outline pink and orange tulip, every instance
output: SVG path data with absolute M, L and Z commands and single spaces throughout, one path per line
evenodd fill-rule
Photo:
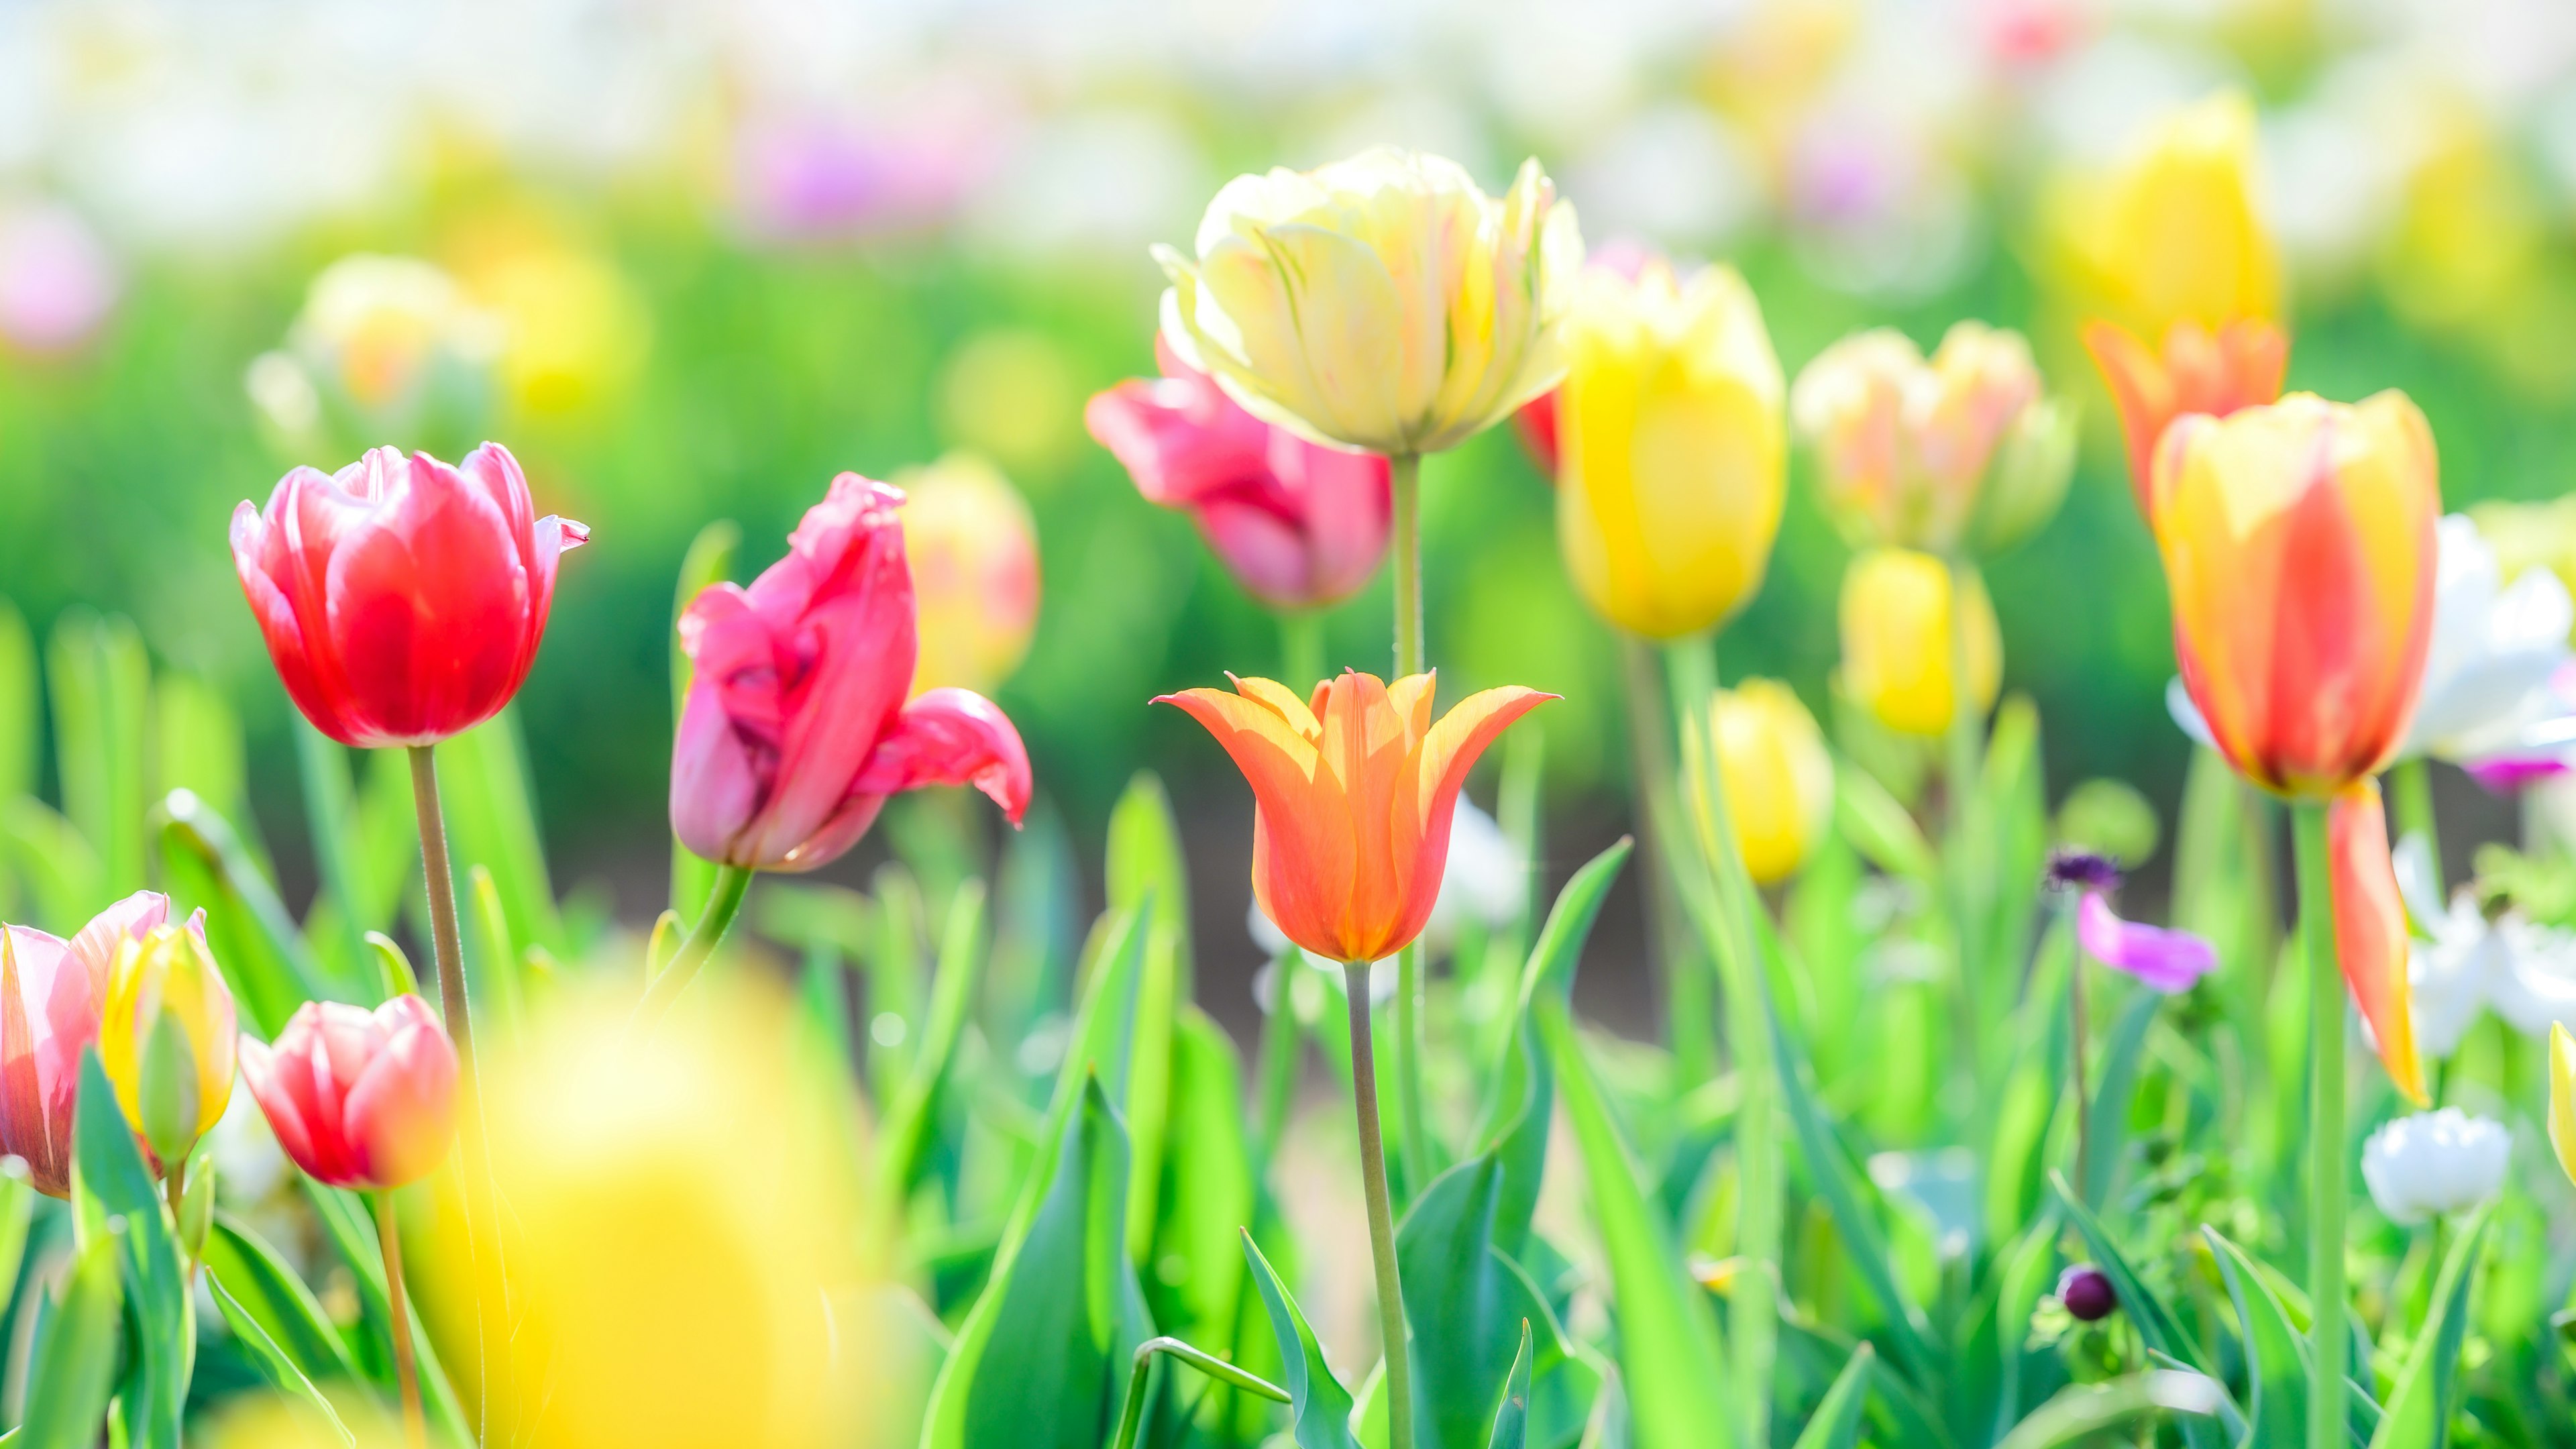
M 170 906 L 167 896 L 144 890 L 102 911 L 68 942 L 29 927 L 0 926 L 0 1156 L 16 1156 L 28 1163 L 34 1187 L 54 1197 L 69 1196 L 72 1136 L 82 1054 L 98 1040 L 113 971 L 123 945 L 168 923 Z
M 2117 406 L 2130 464 L 2132 484 L 2144 508 L 2157 443 L 2174 419 L 2193 413 L 2223 418 L 2247 407 L 2273 402 L 2279 397 L 2288 356 L 2288 341 L 2277 325 L 2259 318 L 2240 318 L 2213 331 L 2190 319 L 2177 320 L 2164 336 L 2161 353 L 2114 323 L 2096 320 L 2086 327 L 2082 338 Z
M 1387 684 L 1372 675 L 1347 672 L 1317 685 L 1310 700 L 1267 678 L 1235 679 L 1236 694 L 1203 687 L 1157 698 L 1185 709 L 1217 738 L 1253 787 L 1256 803 L 1253 882 L 1257 906 L 1293 943 L 1322 959 L 1346 963 L 1383 960 L 1413 941 L 1429 919 L 1444 874 L 1456 799 L 1469 769 L 1509 724 L 1553 695 L 1514 686 L 1471 695 L 1434 723 L 1434 676 L 1426 672 Z
M 720 583 L 700 592 L 679 621 L 680 641 L 694 671 L 675 745 L 670 805 L 673 829 L 685 847 L 707 859 L 751 869 L 808 871 L 839 857 L 864 834 L 891 793 L 931 785 L 973 783 L 1018 822 L 1030 799 L 1032 776 L 1019 733 L 993 702 L 962 688 L 935 688 L 908 699 L 917 657 L 915 599 L 898 511 L 905 496 L 895 487 L 844 472 L 789 538 L 790 552 L 748 587 Z
M 310 1177 L 329 1186 L 370 1190 L 405 1186 L 437 1168 L 454 1137 L 458 1058 L 438 1019 L 417 995 L 403 994 L 372 1010 L 340 1002 L 306 1002 L 271 1045 L 244 1036 L 238 1050 L 241 1075 L 289 1159 Z
M 1248 592 L 1275 610 L 1311 609 L 1337 603 L 1363 587 L 1386 553 L 1391 521 L 1389 466 L 1385 457 L 1325 447 L 1246 413 L 1211 378 L 1182 362 L 1166 339 L 1157 338 L 1161 378 L 1129 380 L 1092 397 L 1084 412 L 1089 433 L 1121 461 L 1148 502 L 1190 514 L 1210 548 Z

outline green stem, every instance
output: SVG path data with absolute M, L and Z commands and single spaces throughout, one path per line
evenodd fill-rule
M 400 1251 L 397 1218 L 391 1189 L 373 1192 L 377 1231 L 385 1273 L 395 1361 L 409 1449 L 425 1449 L 427 1441 Z
M 668 966 L 653 980 L 637 1012 L 639 1022 L 649 1026 L 691 982 L 725 936 L 742 905 L 754 872 L 749 868 L 727 864 L 719 866 L 706 909 Z
M 1966 599 L 1974 576 L 1965 560 L 1951 559 L 1949 679 L 1954 702 L 1946 738 L 1945 783 L 1948 840 L 1945 855 L 1949 873 L 1954 935 L 1958 964 L 1957 1030 L 1962 1067 L 1981 1088 L 1984 1080 L 1981 1041 L 1982 996 L 1986 985 L 1982 920 L 1986 907 L 1986 874 L 1981 854 L 1983 835 L 1977 807 L 1984 739 L 1983 714 L 1970 679 Z
M 2347 1349 L 2344 1223 L 2347 1189 L 2344 1158 L 2345 1026 L 2344 987 L 2337 961 L 2326 803 L 2300 800 L 2292 805 L 2299 892 L 2299 920 L 2310 980 L 2310 1149 L 2309 1290 L 2312 1309 L 2308 1449 L 2340 1449 L 2346 1442 L 2345 1378 Z
M 1769 1417 L 1778 1330 L 1777 1294 L 1783 1233 L 1782 1168 L 1776 1110 L 1777 1082 L 1751 914 L 1764 908 L 1742 860 L 1715 755 L 1712 712 L 1717 676 L 1713 642 L 1704 636 L 1674 641 L 1665 649 L 1677 708 L 1677 738 L 1696 765 L 1684 777 L 1697 783 L 1699 813 L 1677 795 L 1677 834 L 1687 834 L 1693 813 L 1705 814 L 1701 840 L 1707 859 L 1693 862 L 1713 880 L 1719 928 L 1718 956 L 1726 1003 L 1725 1026 L 1738 1089 L 1736 1144 L 1739 1177 L 1738 1250 L 1745 1267 L 1735 1276 L 1730 1321 L 1735 1399 L 1743 1413 L 1739 1443 L 1753 1447 L 1771 1443 Z
M 2069 983 L 2069 1016 L 2071 1051 L 2070 1075 L 2074 1101 L 2075 1157 L 2072 1185 L 2078 1204 L 2086 1202 L 2091 1166 L 2088 1052 L 2089 1016 L 2086 1000 L 2086 958 L 2079 943 L 2073 950 Z M 2072 937 L 2075 892 L 2070 891 L 2061 909 L 2064 930 Z
M 1281 682 L 1303 696 L 1326 674 L 1326 646 L 1323 616 L 1321 610 L 1299 610 L 1278 614 L 1281 642 Z
M 1117 1433 L 1112 1442 L 1113 1449 L 1132 1449 L 1141 1421 L 1143 1403 L 1150 1370 L 1157 1357 L 1166 1356 L 1236 1388 L 1279 1403 L 1291 1403 L 1289 1392 L 1259 1377 L 1172 1337 L 1158 1337 L 1141 1344 L 1133 1355 L 1129 1391 Z
M 1621 644 L 1639 810 L 1635 823 L 1644 848 L 1647 869 L 1643 878 L 1651 954 L 1663 973 L 1667 1038 L 1679 1081 L 1695 1085 L 1715 1077 L 1718 1067 L 1714 1002 L 1708 961 L 1695 947 L 1682 919 L 1680 871 L 1691 854 L 1683 841 L 1666 838 L 1663 802 L 1680 801 L 1672 747 L 1671 722 L 1675 715 L 1652 649 L 1638 638 L 1623 636 Z M 1686 813 L 1677 828 L 1688 829 Z
M 1392 559 L 1394 606 L 1394 677 L 1401 678 L 1421 673 L 1427 668 L 1421 571 L 1419 455 L 1402 454 L 1389 457 L 1392 512 Z M 1419 1003 L 1422 989 L 1422 953 L 1419 942 L 1408 943 L 1398 954 L 1394 1062 L 1401 1129 L 1400 1146 L 1408 1192 L 1418 1191 L 1430 1177 L 1429 1138 L 1421 1069 L 1422 1044 Z
M 472 1022 L 461 957 L 461 937 L 451 863 L 432 746 L 421 745 L 408 748 L 429 901 L 434 950 L 444 1022 L 468 1083 L 473 1077 Z
M 1419 455 L 1403 454 L 1389 457 L 1392 510 L 1392 558 L 1394 605 L 1394 672 L 1398 678 L 1422 672 L 1425 666 L 1423 593 L 1421 579 Z
M 1389 1413 L 1389 1449 L 1413 1449 L 1409 1353 L 1379 1117 L 1369 995 L 1369 962 L 1344 963 L 1354 1092 L 1364 1191 L 1386 1371 L 1385 1390 Z
M 2437 897 L 2443 892 L 2443 880 L 2439 840 L 2428 759 L 2421 756 L 2400 761 L 2390 768 L 2387 777 L 2401 842 L 2407 836 L 2420 834 L 2425 840 L 2432 884 Z

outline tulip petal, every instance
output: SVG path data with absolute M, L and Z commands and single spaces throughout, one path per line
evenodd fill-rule
M 455 1131 L 455 1098 L 458 1064 L 452 1045 L 436 1025 L 413 1019 L 392 1027 L 343 1103 L 343 1130 L 354 1172 L 376 1187 L 399 1187 L 430 1173 L 446 1155 Z
M 80 1055 L 97 1033 L 103 991 L 73 959 L 67 942 L 30 928 L 0 925 L 0 1152 L 17 1155 L 28 1163 L 33 1184 L 48 1195 L 65 1198 L 70 1191 L 71 1137 Z
M 2429 1102 L 2413 1032 L 2408 975 L 2409 944 L 2405 916 L 2392 865 L 2379 789 L 2375 781 L 2363 780 L 2336 794 L 2328 810 L 2336 953 L 2350 994 L 2369 1026 L 2380 1056 L 2397 1088 L 2421 1107 Z
M 1009 719 L 991 701 L 966 689 L 952 687 L 929 690 L 903 707 L 851 786 L 854 795 L 883 795 L 934 785 L 972 784 L 1003 808 L 1015 826 L 1022 820 L 1032 792 L 1031 770 L 1021 737 Z
M 2214 945 L 2193 933 L 2126 921 L 2116 915 L 2099 892 L 2087 892 L 2078 910 L 2078 937 L 2086 952 L 2105 965 L 2130 975 L 2158 992 L 2172 995 L 2186 990 L 2218 964 Z
M 2576 1039 L 2563 1024 L 2552 1023 L 2550 1037 L 2549 1072 L 2550 1077 L 2549 1136 L 2559 1165 L 2572 1182 L 2576 1182 Z

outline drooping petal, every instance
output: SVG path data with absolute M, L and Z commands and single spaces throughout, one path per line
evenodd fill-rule
M 2363 780 L 2336 794 L 2328 810 L 2336 953 L 2349 992 L 2369 1026 L 2382 1061 L 2397 1088 L 2420 1107 L 2429 1103 L 2413 1032 L 2408 976 L 2409 943 L 2404 911 L 2393 870 L 2379 788 L 2374 780 Z
M 934 785 L 972 784 L 1002 807 L 1015 826 L 1022 820 L 1033 788 L 1029 763 L 1019 732 L 995 704 L 972 691 L 953 687 L 929 690 L 905 705 L 864 765 L 852 787 L 853 793 L 883 795 Z
M 2078 910 L 2078 937 L 2086 952 L 2105 965 L 2129 974 L 2160 993 L 2175 994 L 2186 990 L 2218 964 L 2215 948 L 2210 942 L 2192 933 L 2126 921 L 2117 916 L 2099 892 L 2087 892 Z

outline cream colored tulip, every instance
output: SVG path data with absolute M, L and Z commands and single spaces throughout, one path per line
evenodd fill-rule
M 1630 280 L 1601 267 L 1585 271 L 1566 330 L 1567 376 L 1559 397 L 1558 533 L 1570 575 L 1588 603 L 1611 622 L 1643 636 L 1670 639 L 1707 630 L 1735 611 L 1760 587 L 1781 518 L 1785 485 L 1784 380 L 1757 304 L 1733 269 L 1708 267 L 1681 282 L 1659 258 Z
M 1780 681 L 1756 678 L 1716 694 L 1712 708 L 1716 758 L 1730 821 L 1748 874 L 1760 885 L 1776 884 L 1796 873 L 1831 826 L 1834 798 L 1833 765 L 1820 728 L 1794 691 Z
M 1400 457 L 1452 448 L 1557 384 L 1564 370 L 1558 335 L 1583 250 L 1576 221 L 1534 159 L 1525 163 L 1505 196 L 1489 199 L 1459 165 L 1437 157 L 1383 147 L 1306 173 L 1283 169 L 1235 178 L 1213 198 L 1197 232 L 1194 259 L 1166 246 L 1154 249 L 1172 284 L 1163 299 L 1163 331 L 1185 362 L 1212 375 L 1248 412 L 1317 441 Z
M 1934 737 L 1949 729 L 1956 707 L 1956 679 L 1964 672 L 1974 710 L 1981 715 L 1992 706 L 1999 689 L 2002 652 L 1998 624 L 1984 587 L 1974 571 L 1966 571 L 1965 614 L 1954 636 L 1952 571 L 1939 557 L 1913 550 L 1880 547 L 1854 558 L 1842 584 L 1840 607 L 1844 683 L 1853 698 L 1892 731 Z M 1954 656 L 1964 642 L 1965 670 L 1954 667 Z
M 2015 471 L 2015 463 L 2053 465 L 2061 471 L 2072 466 L 2071 451 L 2039 449 L 2055 435 L 2023 428 L 2044 402 L 2041 382 L 2027 342 L 2017 333 L 1969 320 L 1953 324 L 1928 362 L 1905 335 L 1884 327 L 1852 335 L 1825 349 L 1802 372 L 1791 394 L 1791 415 L 1799 432 L 1817 451 L 1826 504 L 1847 535 L 1858 543 L 1947 551 L 1960 544 L 1996 474 Z M 2017 476 L 2015 485 L 2052 508 L 2056 497 L 2043 479 Z M 2033 526 L 2026 496 L 2015 520 L 2018 532 Z

